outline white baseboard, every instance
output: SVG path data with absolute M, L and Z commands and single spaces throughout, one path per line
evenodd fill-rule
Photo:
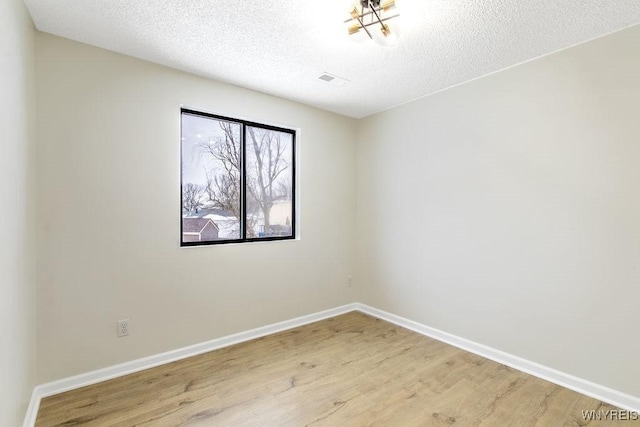
M 50 396 L 129 374 L 215 350 L 251 340 L 339 315 L 356 310 L 356 304 L 354 303 L 257 328 L 171 351 L 143 358 L 47 383 L 35 387 L 25 418 L 23 427 L 34 427 L 41 399 Z
M 356 310 L 446 343 L 526 373 L 613 405 L 626 410 L 640 412 L 640 398 L 623 393 L 521 358 L 466 339 L 360 303 L 354 303 L 346 305 L 216 339 L 175 350 L 143 358 L 44 384 L 35 387 L 25 418 L 23 427 L 34 427 L 41 399 L 46 397 L 179 360 L 286 330 Z
M 35 424 L 42 396 L 40 396 L 39 391 L 40 386 L 36 386 L 33 391 L 31 397 L 26 413 L 23 424 L 23 427 L 33 427 Z
M 448 344 L 542 379 L 629 411 L 640 412 L 640 398 L 611 389 L 554 369 L 457 336 L 381 310 L 356 302 L 356 309 L 362 312 Z

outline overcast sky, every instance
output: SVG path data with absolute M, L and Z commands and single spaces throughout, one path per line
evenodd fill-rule
M 197 145 L 220 137 L 224 138 L 224 131 L 220 128 L 219 121 L 215 119 L 187 114 L 182 114 L 182 183 L 206 184 L 206 175 L 205 170 L 210 171 L 215 168 L 222 170 L 222 165 L 208 154 L 200 155 Z M 280 136 L 285 148 L 283 155 L 287 163 L 291 164 L 292 148 L 292 139 L 290 134 L 281 132 Z M 255 161 L 255 156 L 250 149 L 247 154 L 247 163 L 249 168 Z M 241 124 L 235 124 L 237 132 L 236 135 L 239 140 L 240 135 Z M 284 179 L 288 174 L 289 178 L 292 171 L 288 171 L 278 179 Z
M 187 114 L 182 114 L 182 154 L 183 176 L 182 180 L 183 184 L 189 183 L 206 184 L 206 175 L 203 166 L 210 170 L 215 166 L 216 162 L 208 155 L 200 156 L 196 147 L 199 143 L 208 141 L 217 137 L 223 137 L 224 133 L 220 127 L 217 120 L 204 117 L 200 117 Z M 238 125 L 238 136 L 240 125 Z

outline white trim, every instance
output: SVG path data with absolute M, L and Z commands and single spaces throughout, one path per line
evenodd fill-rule
M 41 385 L 37 385 L 34 389 L 31 396 L 31 399 L 28 406 L 23 424 L 23 427 L 33 427 L 35 424 L 42 396 L 40 395 L 40 391 Z
M 531 361 L 522 358 L 469 340 L 419 323 L 360 303 L 356 303 L 356 309 L 362 312 L 451 345 L 534 376 L 626 410 L 640 412 L 640 398 L 597 384 Z
M 171 351 L 139 359 L 105 368 L 43 384 L 35 387 L 32 396 L 24 421 L 23 427 L 34 427 L 40 402 L 42 398 L 79 388 L 154 367 L 244 342 L 332 317 L 356 310 L 356 305 L 354 303 L 257 328 Z
M 122 376 L 168 363 L 254 339 L 353 311 L 359 311 L 451 345 L 583 394 L 626 410 L 640 412 L 640 398 L 611 389 L 574 376 L 463 338 L 360 303 L 353 303 L 227 336 L 175 350 L 124 363 L 44 384 L 35 386 L 25 418 L 23 427 L 34 427 L 40 402 L 42 398 Z

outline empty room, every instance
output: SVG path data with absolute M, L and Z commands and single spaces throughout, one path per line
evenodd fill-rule
M 0 355 L 0 426 L 509 426 L 640 425 L 640 3 L 636 0 L 451 0 L 211 1 L 197 0 L 0 0 L 1 173 L 0 314 L 3 340 Z

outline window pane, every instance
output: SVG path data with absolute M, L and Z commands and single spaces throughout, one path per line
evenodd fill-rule
M 240 203 L 241 197 L 240 148 L 241 124 L 183 113 L 182 118 L 182 243 L 237 239 L 241 238 L 240 220 L 241 216 Z
M 293 236 L 293 166 L 293 135 L 289 133 L 247 126 L 246 145 L 246 163 L 247 197 L 246 217 L 247 223 L 247 238 L 284 237 Z

